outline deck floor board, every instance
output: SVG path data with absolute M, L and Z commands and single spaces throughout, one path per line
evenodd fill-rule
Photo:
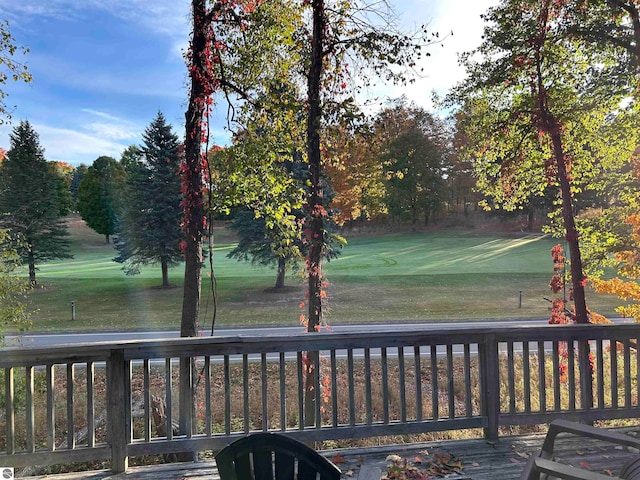
M 540 448 L 545 435 L 537 435 L 502 437 L 499 443 L 492 445 L 481 439 L 472 439 L 385 446 L 360 449 L 342 449 L 322 452 L 329 458 L 338 458 L 344 479 L 356 479 L 360 464 L 379 466 L 384 474 L 386 468 L 388 455 L 394 454 L 411 461 L 419 457 L 426 461 L 437 451 L 448 452 L 460 458 L 464 467 L 461 472 L 447 477 L 451 479 L 500 480 L 518 479 L 525 465 L 527 456 Z M 108 471 L 93 471 L 33 477 L 27 477 L 32 479 L 63 480 L 158 480 L 196 480 L 203 479 L 214 480 L 219 479 L 214 461 L 203 461 L 194 463 L 157 465 L 142 467 L 132 467 L 124 474 L 113 474 Z M 564 462 L 579 468 L 587 468 L 596 472 L 617 475 L 624 463 L 639 453 L 605 443 L 564 435 L 556 441 L 557 456 Z M 640 427 L 621 429 L 625 433 L 636 436 L 640 435 Z

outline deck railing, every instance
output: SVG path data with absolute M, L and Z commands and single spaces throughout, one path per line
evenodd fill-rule
M 235 438 L 253 431 L 283 431 L 305 442 L 479 428 L 487 439 L 497 441 L 500 426 L 546 423 L 559 415 L 583 421 L 640 417 L 637 344 L 640 337 L 639 324 L 492 328 L 479 325 L 475 328 L 369 333 L 325 333 L 259 337 L 245 336 L 121 342 L 54 347 L 10 347 L 0 351 L 0 372 L 4 377 L 4 395 L 0 405 L 0 427 L 7 435 L 0 435 L 0 465 L 15 467 L 109 460 L 113 471 L 125 471 L 130 456 L 220 449 Z M 188 405 L 181 405 L 177 390 L 181 359 L 191 377 Z M 578 365 L 577 345 L 588 342 L 592 353 L 592 368 L 585 373 Z M 592 378 L 592 396 L 582 395 L 580 385 L 585 375 Z M 186 434 L 177 428 L 179 413 L 186 430 Z

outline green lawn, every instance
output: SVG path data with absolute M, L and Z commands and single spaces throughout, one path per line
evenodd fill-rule
M 541 298 L 549 295 L 548 284 L 552 271 L 550 248 L 556 243 L 551 239 L 539 236 L 510 237 L 451 230 L 429 233 L 386 234 L 373 237 L 351 239 L 340 257 L 326 265 L 326 274 L 330 284 L 326 319 L 329 324 L 387 321 L 442 321 L 478 319 L 543 318 L 548 315 L 548 303 Z M 74 259 L 40 266 L 37 279 L 42 286 L 30 296 L 37 311 L 33 316 L 35 331 L 171 328 L 179 328 L 182 297 L 182 266 L 170 270 L 170 279 L 177 287 L 168 289 L 160 288 L 160 269 L 148 266 L 139 276 L 127 277 L 111 259 L 115 253 L 112 247 L 105 244 L 104 238 L 88 230 L 77 219 L 71 223 Z M 216 234 L 217 243 L 214 252 L 215 271 L 218 282 L 218 325 L 296 324 L 301 313 L 300 304 L 305 298 L 302 277 L 293 275 L 288 278 L 288 286 L 283 292 L 273 292 L 276 271 L 226 259 L 226 254 L 233 246 L 231 238 L 222 230 Z M 213 307 L 209 278 L 205 273 L 201 311 L 203 325 L 210 326 Z M 612 314 L 617 300 L 588 294 L 591 307 L 606 314 Z M 76 303 L 76 321 L 71 320 L 71 301 Z M 520 290 L 522 294 L 522 308 L 518 308 Z

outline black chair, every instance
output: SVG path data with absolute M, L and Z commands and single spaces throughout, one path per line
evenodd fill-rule
M 340 480 L 341 470 L 327 459 L 308 446 L 286 436 L 274 433 L 256 433 L 242 438 L 230 444 L 215 455 L 216 463 L 221 480 L 317 480 Z
M 557 435 L 564 432 L 583 437 L 591 438 L 629 447 L 640 449 L 640 440 L 627 435 L 588 425 L 562 420 L 554 420 L 550 425 L 541 450 L 529 458 L 524 470 L 520 476 L 520 480 L 550 480 L 555 479 L 578 480 L 611 480 L 616 478 L 630 480 L 640 480 L 640 456 L 637 455 L 624 465 L 618 478 L 570 466 L 554 461 L 554 445 Z

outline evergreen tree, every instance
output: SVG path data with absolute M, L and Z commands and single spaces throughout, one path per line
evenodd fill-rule
M 57 191 L 57 182 L 44 157 L 44 151 L 40 145 L 38 136 L 28 121 L 22 121 L 10 134 L 10 147 L 0 169 L 0 210 L 3 214 L 0 218 L 0 227 L 8 229 L 13 237 L 20 239 L 17 249 L 20 255 L 28 265 L 29 273 L 29 280 L 32 286 L 36 284 L 36 263 L 57 259 L 71 258 L 68 247 L 66 226 L 60 214 L 59 197 Z
M 142 135 L 144 144 L 140 148 L 140 161 L 127 163 L 128 174 L 125 197 L 126 201 L 122 211 L 122 219 L 115 244 L 119 254 L 114 260 L 124 264 L 123 268 L 127 274 L 138 274 L 142 265 L 160 263 L 162 271 L 162 286 L 168 286 L 168 268 L 182 261 L 183 256 L 180 247 L 183 236 L 180 225 L 181 215 L 181 186 L 179 174 L 180 160 L 180 146 L 178 138 L 167 123 L 160 111 L 157 116 Z
M 88 168 L 79 185 L 78 190 L 77 208 L 81 216 L 88 226 L 98 233 L 105 236 L 106 243 L 109 243 L 110 236 L 116 232 L 118 203 L 125 175 L 123 168 L 114 158 L 106 156 L 101 156 L 93 162 L 92 166 Z
M 307 246 L 302 237 L 300 229 L 306 214 L 303 208 L 296 208 L 291 210 L 290 215 L 297 227 L 295 231 L 288 229 L 283 229 L 281 225 L 266 218 L 254 209 L 246 208 L 235 213 L 231 227 L 238 235 L 238 245 L 228 253 L 227 257 L 266 266 L 277 266 L 277 275 L 275 285 L 276 289 L 284 287 L 287 267 L 295 268 L 307 252 Z M 336 196 L 327 179 L 322 178 L 326 185 L 325 190 L 324 206 L 328 213 L 325 232 L 327 245 L 323 258 L 328 261 L 340 255 L 342 246 L 346 243 L 345 239 L 336 233 L 337 227 L 334 217 L 335 212 L 329 208 L 331 201 Z M 300 152 L 296 152 L 292 155 L 293 160 L 282 162 L 281 167 L 284 173 L 290 177 L 301 189 L 307 176 L 306 165 L 302 160 Z
M 72 207 L 74 211 L 77 211 L 78 190 L 81 182 L 88 169 L 88 168 L 85 164 L 81 164 L 74 168 L 71 181 L 70 188 Z

